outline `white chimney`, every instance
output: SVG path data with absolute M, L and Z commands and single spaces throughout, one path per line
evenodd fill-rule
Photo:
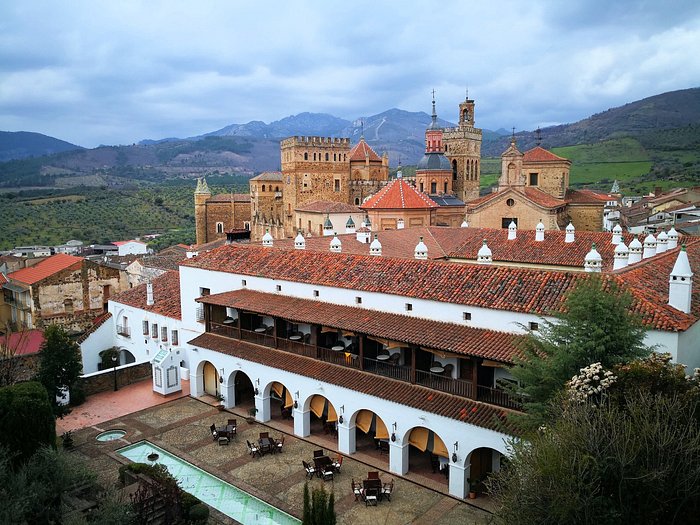
M 575 240 L 575 228 L 571 222 L 570 222 L 566 228 L 565 241 L 563 242 L 568 243 L 573 243 Z
M 601 272 L 602 268 L 602 258 L 596 248 L 596 244 L 594 242 L 591 249 L 586 256 L 584 266 L 586 272 Z
M 299 230 L 298 234 L 295 239 L 294 241 L 294 245 L 295 249 L 300 250 L 304 250 L 305 248 L 305 239 L 301 232 L 301 230 Z
M 467 221 L 466 218 L 465 218 L 461 224 L 460 228 L 467 228 L 469 226 Z
M 656 240 L 652 234 L 649 234 L 645 239 L 643 245 L 643 259 L 653 257 L 656 253 L 656 246 L 657 244 Z
M 357 231 L 356 230 L 355 224 L 352 218 L 352 216 L 349 216 L 347 223 L 346 221 L 346 226 L 345 233 L 348 234 L 353 234 Z
M 640 262 L 642 259 L 642 255 L 643 247 L 637 236 L 631 241 L 629 247 L 629 255 L 628 264 L 631 265 Z
M 146 299 L 147 306 L 153 306 L 154 304 L 153 286 L 151 282 L 147 282 L 146 287 L 147 297 L 147 301 Z
M 328 214 L 327 215 L 323 225 L 323 236 L 330 236 L 334 234 L 333 225 Z
M 188 259 L 191 258 L 195 257 L 198 255 L 198 251 L 195 249 L 194 245 L 190 245 L 187 251 L 186 252 L 186 256 Z
M 515 240 L 517 237 L 517 226 L 515 222 L 511 221 L 508 227 L 508 240 Z
M 657 244 L 656 253 L 659 254 L 667 251 L 668 247 L 668 236 L 665 231 L 662 230 L 658 235 L 656 241 L 657 239 Z
M 334 236 L 330 243 L 330 251 L 336 253 L 341 253 L 342 249 L 342 244 L 340 240 L 337 236 L 337 233 L 334 233 Z
M 620 243 L 616 245 L 614 252 L 614 261 L 613 270 L 620 269 L 626 267 L 629 263 L 629 257 L 630 253 L 628 248 L 624 242 L 620 242 Z
M 370 255 L 375 256 L 381 256 L 382 254 L 382 246 L 378 239 L 378 235 L 375 233 L 374 239 L 370 245 Z
M 613 233 L 611 242 L 615 245 L 619 244 L 622 240 L 622 227 L 618 224 L 616 224 L 613 229 L 612 231 Z
M 540 242 L 544 241 L 545 231 L 545 227 L 540 218 L 540 222 L 536 225 L 536 230 L 535 241 Z
M 414 250 L 414 258 L 420 260 L 428 260 L 428 249 L 423 240 L 423 236 L 420 236 L 419 241 Z
M 676 261 L 670 275 L 669 294 L 669 299 L 668 304 L 676 309 L 689 314 L 691 310 L 692 294 L 692 283 L 693 273 L 691 269 L 685 245 L 683 245 L 679 253 Z
M 401 218 L 400 217 L 397 221 L 397 229 L 404 229 L 404 220 Z
M 678 233 L 673 226 L 672 226 L 667 235 L 668 237 L 668 242 L 667 247 L 670 251 L 670 249 L 675 249 L 678 245 L 679 234 Z
M 357 241 L 362 243 L 364 244 L 369 243 L 371 235 L 370 229 L 365 226 L 361 226 L 356 232 L 356 237 Z
M 492 264 L 492 252 L 488 246 L 485 238 L 482 245 L 482 246 L 478 252 L 477 257 L 477 264 Z
M 266 229 L 266 233 L 265 234 L 262 238 L 262 245 L 265 247 L 272 247 L 273 245 L 273 238 L 269 231 L 269 229 Z

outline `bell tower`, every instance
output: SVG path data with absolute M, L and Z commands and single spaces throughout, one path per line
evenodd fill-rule
M 458 198 L 465 202 L 479 198 L 480 172 L 480 155 L 482 139 L 482 130 L 475 127 L 475 100 L 469 99 L 467 91 L 464 101 L 459 104 L 459 123 L 457 127 L 444 129 L 443 136 L 443 143 L 446 155 L 450 162 L 452 169 L 452 184 L 453 190 Z

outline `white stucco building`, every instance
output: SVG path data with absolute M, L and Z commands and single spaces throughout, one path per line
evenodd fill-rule
M 179 272 L 170 271 L 154 280 L 151 297 L 143 284 L 110 299 L 111 334 L 101 328 L 82 343 L 86 373 L 97 360 L 88 355 L 104 344 L 117 345 L 139 362 L 152 361 L 159 352 L 173 357 L 168 377 L 189 379 L 191 396 L 222 394 L 226 406 L 255 405 L 259 422 L 293 416 L 293 433 L 303 437 L 325 430 L 337 431 L 337 450 L 348 455 L 375 443 L 387 450 L 387 469 L 399 475 L 433 466 L 448 470 L 447 488 L 453 496 L 466 497 L 469 479 L 481 479 L 498 468 L 512 429 L 507 415 L 519 406 L 502 388 L 519 339 L 529 329 L 534 331 L 549 312 L 560 310 L 565 293 L 592 273 L 600 273 L 633 293 L 635 310 L 648 326 L 647 342 L 691 368 L 700 367 L 700 299 L 693 289 L 693 268 L 700 266 L 700 241 L 687 238 L 687 251 L 679 247 L 677 234 L 661 251 L 630 264 L 629 253 L 614 246 L 632 237 L 605 233 L 545 232 L 543 236 L 528 232 L 431 227 L 412 242 L 422 250 L 398 248 L 391 235 L 404 240 L 411 230 L 381 233 L 385 249 L 372 257 L 365 243 L 366 255 L 345 252 L 332 253 L 327 238 L 322 251 L 291 246 L 227 245 L 182 262 Z M 474 264 L 486 238 L 491 257 Z M 442 260 L 431 259 L 437 244 L 443 248 Z M 409 252 L 411 256 L 389 257 L 395 251 Z M 592 248 L 588 235 L 594 235 L 597 249 Z M 420 259 L 408 258 L 420 251 Z

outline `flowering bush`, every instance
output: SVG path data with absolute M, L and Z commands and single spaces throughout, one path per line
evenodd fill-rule
M 610 371 L 604 371 L 601 363 L 597 362 L 580 369 L 580 373 L 567 382 L 567 389 L 570 400 L 578 402 L 585 402 L 591 400 L 597 400 L 601 399 L 609 387 L 616 381 L 617 377 Z

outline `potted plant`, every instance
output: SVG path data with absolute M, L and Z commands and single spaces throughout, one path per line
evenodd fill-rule
M 221 411 L 223 411 L 225 408 L 224 403 L 223 405 L 224 398 L 222 394 L 221 393 L 217 393 L 215 396 L 215 398 L 219 403 L 217 406 L 217 408 Z
M 72 435 L 72 431 L 68 431 L 64 432 L 61 437 L 62 437 L 62 445 L 65 449 L 69 450 L 73 448 L 73 443 L 74 443 Z
M 475 479 L 469 478 L 468 477 L 469 491 L 468 495 L 469 499 L 474 499 L 477 497 L 479 484 L 480 483 L 479 479 Z
M 255 421 L 255 416 L 258 410 L 256 407 L 251 407 L 248 411 L 249 416 L 246 418 L 248 423 L 254 423 Z

